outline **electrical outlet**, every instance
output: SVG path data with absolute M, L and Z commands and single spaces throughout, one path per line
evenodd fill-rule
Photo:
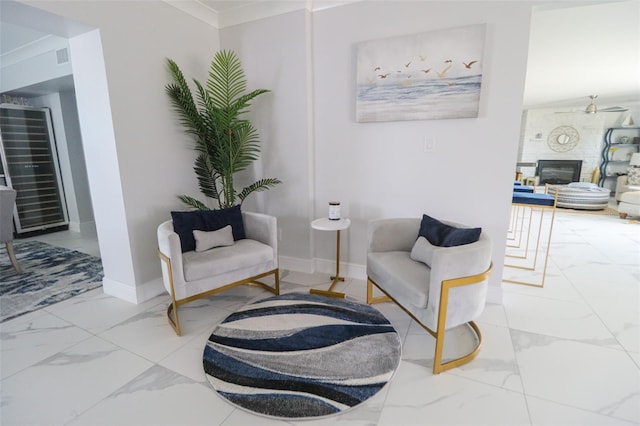
M 425 153 L 430 152 L 434 152 L 435 150 L 435 138 L 430 136 L 426 136 L 424 140 L 424 148 L 423 148 Z

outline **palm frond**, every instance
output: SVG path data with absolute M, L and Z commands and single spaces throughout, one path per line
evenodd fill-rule
M 235 117 L 239 115 L 247 112 L 250 105 L 250 101 L 262 94 L 270 92 L 270 90 L 264 89 L 258 89 L 246 94 L 241 96 L 234 100 L 234 102 L 227 107 L 227 113 Z
M 194 137 L 198 154 L 194 166 L 200 190 L 206 197 L 217 200 L 220 208 L 234 206 L 237 199 L 244 200 L 251 192 L 268 190 L 281 182 L 277 178 L 262 179 L 245 188 L 238 194 L 234 186 L 234 173 L 247 169 L 259 157 L 260 149 L 258 133 L 248 120 L 240 118 L 241 114 L 247 112 L 251 101 L 260 95 L 270 91 L 265 89 L 259 89 L 246 93 L 247 81 L 239 59 L 234 52 L 223 50 L 215 54 L 210 66 L 209 77 L 205 85 L 194 79 L 195 91 L 194 95 L 177 64 L 169 58 L 168 63 L 173 81 L 164 88 L 185 130 Z M 205 204 L 189 196 L 179 196 L 182 201 L 193 208 L 207 209 Z
M 193 208 L 197 210 L 210 210 L 205 204 L 198 200 L 192 197 L 185 195 L 181 195 L 177 197 L 184 203 Z
M 194 170 L 196 174 L 201 192 L 207 197 L 218 200 L 219 198 L 219 193 L 217 187 L 217 182 L 219 174 L 215 169 L 212 164 L 209 156 L 203 153 L 198 156 L 195 161 Z
M 247 82 L 239 59 L 236 54 L 231 51 L 225 50 L 221 50 L 215 54 L 214 59 L 212 60 L 207 83 L 207 88 L 214 100 L 217 107 L 223 110 L 227 109 L 233 104 L 234 100 L 242 94 L 246 89 Z
M 187 132 L 192 134 L 199 138 L 204 132 L 204 127 L 199 113 L 191 93 L 190 89 L 182 72 L 176 63 L 172 59 L 167 59 L 168 67 L 174 81 L 175 82 L 165 85 L 165 91 L 169 97 L 174 110 L 178 113 L 180 122 L 187 130 Z
M 236 195 L 242 201 L 249 195 L 254 192 L 259 192 L 267 190 L 272 188 L 278 184 L 282 183 L 279 179 L 275 178 L 265 178 L 257 181 L 247 187 L 243 188 L 241 192 Z

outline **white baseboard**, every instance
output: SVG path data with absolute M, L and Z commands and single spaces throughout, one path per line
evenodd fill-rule
M 135 287 L 113 280 L 109 278 L 105 277 L 103 280 L 103 289 L 104 293 L 113 296 L 131 303 L 137 304 L 137 296 Z
M 344 277 L 358 279 L 366 279 L 366 266 L 352 263 L 340 262 L 340 275 Z M 335 275 L 336 269 L 335 260 L 320 259 L 316 258 L 314 259 L 315 271 L 317 272 Z
M 279 265 L 280 269 L 306 273 L 312 273 L 316 272 L 334 275 L 336 267 L 335 264 L 335 260 L 331 260 L 314 258 L 313 260 L 283 256 L 279 256 Z M 340 275 L 344 277 L 359 279 L 366 279 L 366 266 L 362 265 L 342 262 L 340 264 Z
M 136 287 L 138 303 L 142 303 L 155 297 L 162 294 L 167 294 L 167 300 L 171 299 L 170 298 L 169 293 L 166 292 L 163 281 L 162 277 L 157 277 L 157 278 L 142 284 Z
M 139 285 L 134 287 L 105 277 L 103 280 L 103 289 L 104 293 L 118 298 L 134 304 L 140 304 L 156 296 L 164 293 L 165 289 L 161 277 Z
M 314 269 L 314 265 L 312 260 L 306 259 L 297 258 L 285 256 L 279 256 L 279 268 L 283 270 L 287 270 L 306 273 L 313 273 Z
M 95 221 L 81 222 L 70 221 L 68 225 L 69 226 L 69 230 L 76 232 L 84 233 L 85 232 L 91 232 L 95 233 L 96 228 Z

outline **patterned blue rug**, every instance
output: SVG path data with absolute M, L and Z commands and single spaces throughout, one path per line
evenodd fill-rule
M 52 246 L 38 241 L 14 241 L 14 247 L 18 261 L 23 271 L 20 275 L 15 272 L 8 257 L 4 243 L 0 249 L 0 322 L 6 321 L 101 286 L 103 275 L 102 264 L 99 258 L 75 251 Z
M 317 295 L 294 293 L 263 299 L 248 305 L 228 317 L 213 331 L 204 349 L 203 364 L 207 379 L 218 393 L 233 404 L 258 414 L 281 418 L 311 418 L 332 415 L 358 405 L 379 392 L 392 377 L 400 362 L 401 344 L 395 329 L 381 313 L 367 305 L 347 300 Z

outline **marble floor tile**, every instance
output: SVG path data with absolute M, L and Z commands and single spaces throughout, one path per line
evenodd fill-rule
M 502 285 L 504 292 L 506 292 L 542 297 L 546 298 L 573 301 L 577 301 L 582 300 L 582 295 L 576 289 L 572 283 L 563 273 L 556 269 L 556 273 L 550 273 L 545 280 L 544 287 L 537 287 L 506 282 Z
M 523 295 L 504 292 L 504 304 L 508 319 L 510 328 L 550 336 L 576 340 L 621 349 L 620 344 L 588 305 L 581 301 L 569 301 L 548 299 L 541 297 Z
M 102 288 L 98 288 L 44 308 L 44 310 L 53 314 L 69 322 L 94 334 L 101 332 L 110 328 L 135 315 L 143 312 L 149 308 L 165 301 L 167 297 L 159 296 L 140 304 L 134 304 L 115 298 L 104 293 Z
M 179 348 L 158 362 L 159 365 L 185 376 L 196 382 L 204 383 L 208 384 L 203 367 L 203 355 L 205 346 L 208 339 L 215 327 L 210 330 L 207 329 L 192 336 Z
M 221 424 L 231 413 L 234 408 L 216 395 L 205 384 L 199 383 L 163 367 L 157 365 L 148 369 L 110 394 L 99 403 L 77 417 L 69 425 L 103 425 L 107 426 L 126 425 L 142 425 L 157 426 Z
M 166 315 L 166 306 L 159 304 L 142 313 L 138 314 L 99 334 L 99 336 L 132 352 L 154 362 L 159 362 L 188 342 L 192 336 L 213 328 L 219 321 L 229 315 L 231 311 L 217 308 L 210 300 L 201 299 L 179 308 L 179 314 L 183 336 L 177 336 L 168 322 Z
M 288 420 L 275 419 L 263 416 L 258 416 L 247 411 L 237 408 L 219 425 L 224 426 L 254 426 L 258 425 L 263 426 L 289 426 L 293 424 Z
M 8 425 L 28 424 L 37 425 L 55 425 L 64 424 L 72 420 L 79 414 L 96 404 L 137 375 L 150 368 L 152 363 L 95 336 L 74 346 L 61 351 L 2 381 L 2 400 L 1 423 Z
M 531 424 L 534 426 L 556 426 L 560 425 L 569 426 L 611 426 L 616 425 L 620 426 L 629 425 L 637 425 L 637 423 L 594 413 L 590 411 L 584 410 L 529 396 L 527 396 L 527 403 L 531 418 Z
M 425 424 L 444 425 L 478 425 L 482 424 L 529 425 L 529 418 L 524 394 L 481 383 L 445 372 L 433 377 L 430 370 L 411 361 L 403 360 L 391 386 L 378 425 L 421 425 Z
M 481 324 L 480 327 L 483 338 L 482 346 L 479 353 L 473 361 L 450 371 L 450 373 L 480 382 L 496 386 L 523 394 L 523 387 L 509 329 L 505 327 L 494 326 L 489 324 Z
M 482 323 L 505 327 L 508 326 L 506 314 L 503 305 L 499 304 L 487 304 L 484 310 L 480 316 L 476 321 L 478 323 Z
M 589 411 L 597 414 L 634 422 L 640 422 L 640 369 L 630 358 L 626 352 L 590 344 L 524 332 L 512 331 L 512 336 L 524 389 L 528 395 Z
M 40 310 L 4 323 L 0 327 L 0 373 L 4 383 L 4 379 L 53 355 L 91 337 L 91 334 L 47 312 Z

